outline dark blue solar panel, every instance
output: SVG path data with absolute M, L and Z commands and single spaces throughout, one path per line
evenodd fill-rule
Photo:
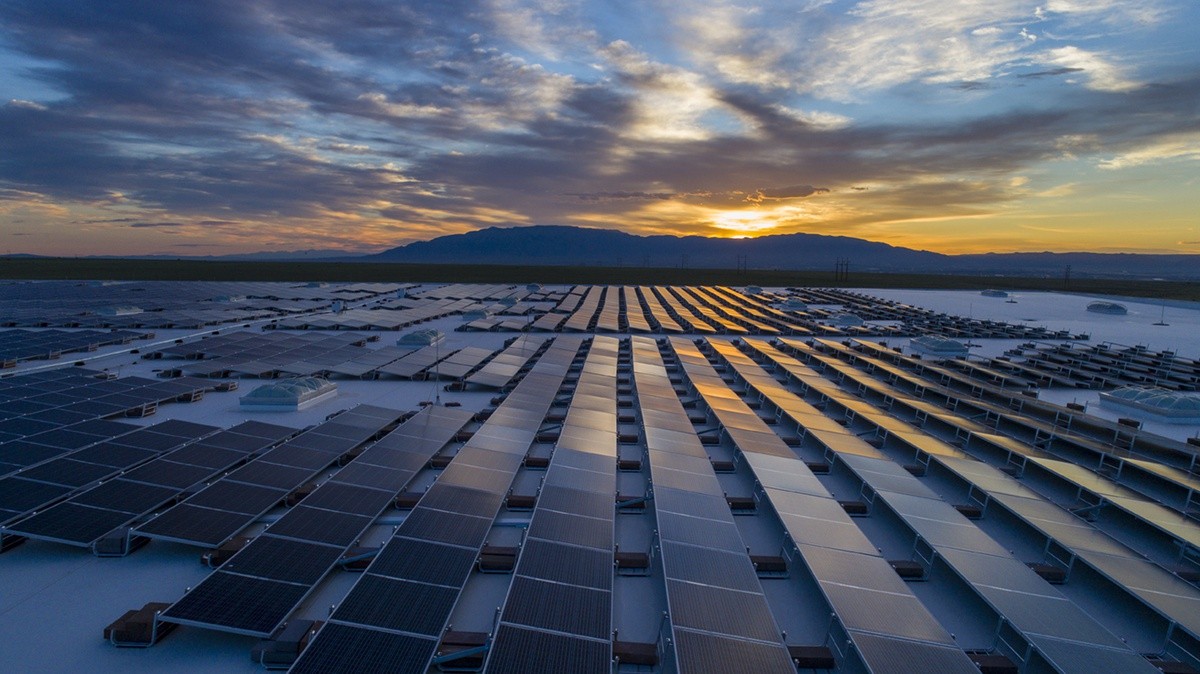
M 171 620 L 222 624 L 248 633 L 266 635 L 277 626 L 290 610 L 309 590 L 307 586 L 242 576 L 218 570 L 209 578 L 164 612 L 163 616 Z
M 438 643 L 436 638 L 421 638 L 384 632 L 372 629 L 330 623 L 325 626 L 290 671 L 294 674 L 327 674 L 353 672 L 357 674 L 394 674 L 398 672 L 421 672 L 425 671 Z
M 310 585 L 315 584 L 342 555 L 344 548 L 278 538 L 270 535 L 263 535 L 255 539 L 222 566 L 222 570 L 239 574 Z
M 333 618 L 342 621 L 425 635 L 436 636 L 442 631 L 444 622 L 457 598 L 459 589 L 418 583 L 382 577 L 367 573 L 361 578 L 352 591 L 334 612 Z

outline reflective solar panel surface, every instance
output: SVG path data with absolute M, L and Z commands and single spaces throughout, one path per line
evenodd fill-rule
M 255 641 L 289 627 L 309 633 L 293 672 L 556 671 L 617 672 L 797 671 L 797 662 L 828 657 L 840 672 L 974 672 L 981 653 L 1043 672 L 1158 671 L 1145 654 L 1200 667 L 1200 532 L 1193 428 L 1147 420 L 1137 430 L 1098 407 L 1096 392 L 1140 376 L 1181 393 L 1193 386 L 1193 352 L 1166 344 L 1127 348 L 1114 337 L 1068 342 L 1079 331 L 980 310 L 970 318 L 844 290 L 678 286 L 519 286 L 500 284 L 44 284 L 23 286 L 0 302 L 0 466 L 0 591 L 14 600 L 0 618 L 14 662 L 45 662 L 51 671 L 117 671 L 122 653 L 95 643 L 103 626 L 150 600 L 167 604 L 157 620 L 180 628 L 141 656 L 147 671 L 261 671 L 246 655 Z M 337 396 L 293 413 L 243 412 L 236 399 L 258 380 L 316 374 L 338 386 Z M 965 361 L 916 356 L 904 338 L 939 334 L 980 343 Z M 396 344 L 407 332 L 426 331 L 424 348 Z M 1054 297 L 1059 316 L 1077 298 Z M 848 312 L 866 323 L 838 322 Z

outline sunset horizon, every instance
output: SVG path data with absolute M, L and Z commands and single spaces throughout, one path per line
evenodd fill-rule
M 944 254 L 1046 251 L 1200 254 L 1197 103 L 1200 99 L 1200 52 L 1191 35 L 1200 7 L 1185 0 L 940 3 L 882 0 L 777 3 L 748 7 L 702 1 L 662 4 L 496 0 L 484 3 L 349 3 L 332 12 L 317 3 L 200 3 L 186 7 L 58 2 L 0 4 L 0 254 L 205 256 L 306 249 L 367 253 L 492 226 L 568 225 L 640 234 L 740 238 L 793 233 L 840 235 Z

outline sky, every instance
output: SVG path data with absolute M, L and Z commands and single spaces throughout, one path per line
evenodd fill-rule
M 213 255 L 270 250 L 372 251 L 486 227 L 548 224 L 614 228 L 633 233 L 736 237 L 799 232 L 850 236 L 947 253 L 1067 250 L 1200 253 L 1200 3 L 1195 0 L 803 0 L 741 4 L 703 0 L 338 0 L 198 0 L 186 2 L 99 0 L 0 0 L 0 253 Z

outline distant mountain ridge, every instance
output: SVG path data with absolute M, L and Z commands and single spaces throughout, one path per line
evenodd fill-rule
M 1024 276 L 1063 276 L 1069 264 L 1071 274 L 1082 277 L 1200 279 L 1200 255 L 1101 253 L 1000 253 L 953 255 L 911 249 L 849 237 L 799 233 L 737 239 L 661 235 L 641 236 L 613 230 L 560 226 L 496 227 L 422 241 L 354 259 L 359 261 L 440 264 L 494 264 L 499 265 L 736 268 L 795 270 L 833 270 L 839 260 L 849 260 L 851 272 L 930 273 Z

